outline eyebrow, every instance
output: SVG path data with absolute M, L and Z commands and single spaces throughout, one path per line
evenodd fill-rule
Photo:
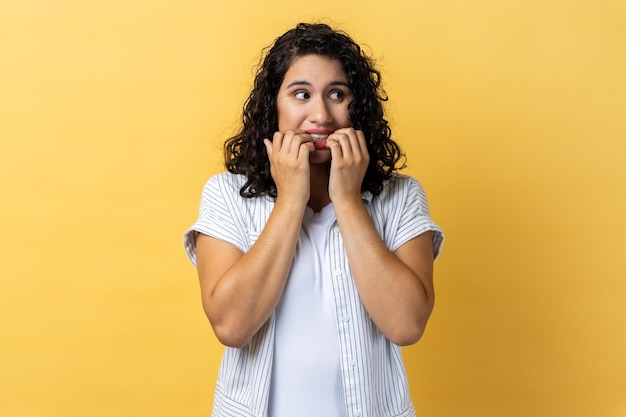
M 287 89 L 290 88 L 297 86 L 309 86 L 313 85 L 309 82 L 304 80 L 298 80 L 293 82 L 286 86 Z M 330 83 L 329 82 L 328 86 L 343 86 L 349 88 L 350 88 L 349 84 L 347 82 L 341 81 L 334 81 Z

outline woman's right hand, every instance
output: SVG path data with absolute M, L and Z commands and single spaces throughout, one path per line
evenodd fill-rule
M 310 195 L 310 170 L 309 159 L 310 153 L 314 151 L 314 147 L 311 136 L 303 132 L 288 130 L 287 131 L 274 133 L 272 142 L 268 139 L 264 140 L 271 167 L 271 174 L 277 188 L 278 199 L 285 201 L 291 201 L 303 204 L 308 202 Z
M 310 176 L 309 155 L 314 149 L 311 137 L 303 132 L 286 131 L 274 133 L 273 140 L 264 139 L 271 166 L 271 173 L 277 187 L 278 197 L 265 226 L 251 248 L 245 253 L 231 244 L 213 237 L 199 234 L 196 241 L 196 256 L 201 286 L 203 306 L 218 339 L 226 346 L 241 347 L 248 343 L 273 313 L 281 297 L 290 272 L 306 205 L 310 195 Z

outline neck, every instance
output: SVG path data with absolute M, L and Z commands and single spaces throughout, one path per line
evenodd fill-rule
M 311 165 L 310 199 L 307 204 L 313 211 L 318 212 L 323 208 L 330 203 L 330 199 L 328 191 L 330 168 L 330 163 L 326 164 L 317 164 Z

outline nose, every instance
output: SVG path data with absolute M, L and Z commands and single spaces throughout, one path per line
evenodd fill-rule
M 309 121 L 316 124 L 321 125 L 325 125 L 329 124 L 332 120 L 332 114 L 329 107 L 327 101 L 322 97 L 318 97 L 310 101 Z

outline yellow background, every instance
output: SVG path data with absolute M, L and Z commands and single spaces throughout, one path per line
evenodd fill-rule
M 419 178 L 428 192 L 434 219 L 445 229 L 447 240 L 436 268 L 438 304 L 423 340 L 405 351 L 413 398 L 420 416 L 437 417 L 626 417 L 626 156 L 626 5 L 619 0 L 319 1 L 314 2 L 162 0 L 1 0 L 0 17 L 0 415 L 9 417 L 138 416 L 208 416 L 221 349 L 202 313 L 196 275 L 182 248 L 182 233 L 195 220 L 201 189 L 207 177 L 221 170 L 221 142 L 235 130 L 261 48 L 299 21 L 322 20 L 345 29 L 377 57 L 391 102 L 387 106 L 395 137 L 409 154 L 408 173 Z

